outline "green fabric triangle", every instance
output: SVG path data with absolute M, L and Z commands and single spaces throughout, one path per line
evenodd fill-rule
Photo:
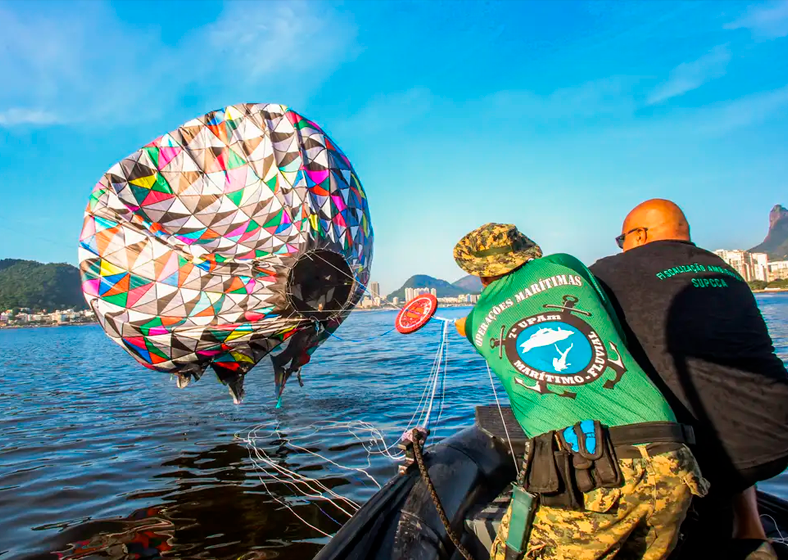
M 138 205 L 142 205 L 143 202 L 149 193 L 149 189 L 131 184 L 128 185 L 131 190 L 134 197 L 138 204 Z
M 156 173 L 156 180 L 152 186 L 151 190 L 170 194 L 174 194 L 170 186 L 164 177 L 160 173 Z
M 149 155 L 149 157 L 154 164 L 158 169 L 159 163 L 159 148 L 155 147 L 146 147 L 142 149 Z
M 132 274 L 131 273 L 130 278 L 129 291 L 142 286 L 152 283 L 152 280 L 139 276 Z
M 236 206 L 240 207 L 241 203 L 245 190 L 240 188 L 239 190 L 228 193 L 226 195 Z
M 91 193 L 90 198 L 91 209 L 94 209 L 96 204 L 100 199 L 108 190 L 105 188 L 101 188 Z
M 163 325 L 160 317 L 155 317 L 152 319 L 143 326 L 148 329 L 156 327 Z
M 266 228 L 269 227 L 279 226 L 281 224 L 282 220 L 283 209 L 282 209 L 273 217 L 267 222 L 262 226 Z
M 209 332 L 216 340 L 223 343 L 226 339 L 233 331 L 229 330 L 210 330 Z
M 225 121 L 225 125 L 227 133 L 228 138 L 230 137 L 232 132 L 237 129 L 240 124 L 240 120 L 236 122 L 236 121 L 229 119 Z
M 247 162 L 231 149 L 227 151 L 229 153 L 227 161 L 227 169 L 233 169 L 244 166 Z
M 124 292 L 122 293 L 110 296 L 105 296 L 101 298 L 105 301 L 117 305 L 121 307 L 126 307 L 127 301 L 128 292 Z
M 267 181 L 265 181 L 266 184 L 273 193 L 276 193 L 277 181 L 277 175 L 276 175 Z
M 148 340 L 146 338 L 146 346 L 149 352 L 158 356 L 165 359 L 169 359 L 169 357 L 157 347 Z

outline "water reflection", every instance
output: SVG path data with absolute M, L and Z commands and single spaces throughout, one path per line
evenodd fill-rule
M 125 519 L 90 521 L 66 528 L 58 536 L 57 541 L 68 544 L 59 546 L 55 556 L 60 560 L 88 558 L 133 559 L 152 559 L 164 557 L 198 558 L 238 558 L 237 550 L 249 551 L 245 558 L 281 558 L 285 549 L 287 558 L 312 558 L 322 545 L 321 535 L 304 524 L 273 498 L 278 497 L 309 523 L 326 532 L 335 532 L 339 527 L 313 503 L 295 496 L 290 486 L 273 480 L 260 480 L 259 473 L 250 463 L 248 449 L 239 443 L 228 443 L 201 452 L 184 454 L 162 464 L 162 472 L 153 478 L 167 480 L 166 490 L 135 492 L 125 495 L 126 500 L 148 499 L 157 494 L 162 504 L 137 510 Z M 306 465 L 282 442 L 272 441 L 271 455 L 279 455 L 279 465 L 298 471 Z M 321 481 L 328 486 L 335 487 L 351 484 L 348 479 L 332 476 Z M 320 465 L 307 465 L 312 477 L 325 469 Z M 35 555 L 27 558 L 44 558 L 52 555 Z M 324 507 L 327 513 L 337 515 Z
M 56 553 L 58 560 L 72 560 L 95 557 L 118 559 L 130 559 L 149 560 L 161 558 L 163 553 L 172 550 L 175 526 L 167 517 L 166 509 L 162 507 L 155 507 L 136 511 L 125 520 L 114 522 L 109 521 L 88 523 L 68 530 L 63 537 L 68 538 L 67 533 L 83 532 L 94 536 L 81 540 L 76 540 L 69 546 L 67 551 Z

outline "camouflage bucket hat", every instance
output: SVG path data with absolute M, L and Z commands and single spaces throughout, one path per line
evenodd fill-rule
M 509 273 L 531 259 L 542 257 L 541 248 L 511 224 L 504 224 L 488 223 L 467 234 L 456 245 L 454 249 L 454 257 L 459 267 L 470 274 L 483 277 L 497 276 Z

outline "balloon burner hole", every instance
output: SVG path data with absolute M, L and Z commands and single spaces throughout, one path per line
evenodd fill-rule
M 288 290 L 290 299 L 293 306 L 301 315 L 319 320 L 328 318 L 335 315 L 347 305 L 351 296 L 354 282 L 351 270 L 344 257 L 337 253 L 331 251 L 319 250 L 307 254 L 300 258 L 290 272 L 288 280 Z

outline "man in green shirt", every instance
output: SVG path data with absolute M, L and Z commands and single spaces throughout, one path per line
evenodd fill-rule
M 561 254 L 542 257 L 541 248 L 511 225 L 487 224 L 466 235 L 454 249 L 454 258 L 463 270 L 480 277 L 485 290 L 460 329 L 488 363 L 506 389 L 514 414 L 531 441 L 522 472 L 515 487 L 515 498 L 504 519 L 490 555 L 497 560 L 523 557 L 556 560 L 638 559 L 665 559 L 676 546 L 680 527 L 693 495 L 704 495 L 707 486 L 686 444 L 691 438 L 677 422 L 667 402 L 630 355 L 608 300 L 588 269 L 574 257 Z M 534 514 L 530 506 L 532 497 L 539 505 Z

